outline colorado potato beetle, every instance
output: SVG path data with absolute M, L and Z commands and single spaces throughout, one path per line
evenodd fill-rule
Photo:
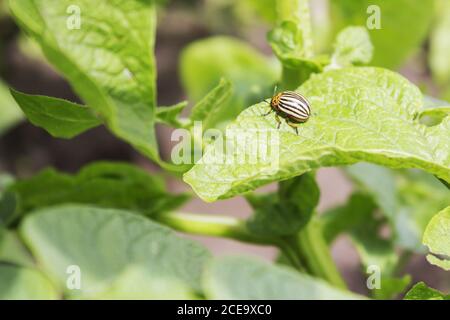
M 271 110 L 267 113 L 263 115 L 266 116 L 274 112 L 276 113 L 275 117 L 278 123 L 277 129 L 280 129 L 281 121 L 280 117 L 284 118 L 287 124 L 295 130 L 298 135 L 298 124 L 306 122 L 309 118 L 311 113 L 311 109 L 310 104 L 307 99 L 303 96 L 295 92 L 291 91 L 285 91 L 280 93 L 276 94 L 271 98 L 270 103 L 267 101 L 270 104 Z

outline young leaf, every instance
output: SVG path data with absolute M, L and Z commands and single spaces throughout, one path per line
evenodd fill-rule
M 367 27 L 374 47 L 374 56 L 371 64 L 378 66 L 382 66 L 388 68 L 398 67 L 413 51 L 418 49 L 420 45 L 426 36 L 434 15 L 433 5 L 434 1 L 412 0 L 360 0 L 356 1 L 352 0 L 330 0 L 330 9 L 332 21 L 332 30 L 336 32 L 348 26 L 357 25 Z M 411 24 L 411 17 L 414 17 L 414 22 Z
M 309 78 L 312 73 L 316 73 L 322 71 L 322 66 L 321 61 L 313 58 L 307 54 L 303 39 L 303 35 L 297 24 L 292 21 L 283 21 L 279 26 L 275 27 L 272 31 L 268 33 L 268 40 L 274 52 L 283 65 L 283 72 L 282 83 L 283 89 L 287 89 L 292 90 Z
M 50 300 L 57 299 L 59 295 L 58 293 L 49 280 L 40 272 L 36 270 L 6 265 L 0 265 L 0 300 Z
M 307 173 L 293 179 L 281 182 L 277 195 L 266 195 L 258 199 L 258 196 L 250 196 L 247 198 L 255 210 L 253 215 L 247 222 L 247 227 L 252 233 L 270 236 L 281 236 L 292 235 L 296 233 L 304 226 L 308 223 L 318 203 L 320 191 L 315 181 L 314 174 Z
M 296 272 L 292 269 L 282 266 L 278 266 L 254 259 L 246 257 L 229 257 L 217 258 L 211 261 L 206 270 L 203 280 L 203 287 L 206 294 L 207 298 L 212 299 L 262 300 L 271 299 L 306 299 L 311 300 L 334 299 L 363 299 L 364 297 L 342 290 L 336 288 L 319 279 L 314 278 L 308 275 Z
M 101 121 L 93 114 L 91 109 L 87 107 L 61 99 L 51 97 L 43 96 L 30 95 L 11 90 L 11 93 L 16 101 L 31 123 L 46 130 L 54 137 L 70 139 L 90 129 L 100 125 Z
M 175 105 L 171 106 L 158 107 L 156 111 L 156 117 L 158 122 L 166 124 L 172 126 L 176 128 L 185 127 L 186 125 L 183 120 L 179 118 L 181 113 L 189 103 L 186 100 Z
M 352 67 L 327 72 L 314 76 L 297 90 L 311 101 L 312 114 L 308 122 L 300 125 L 298 135 L 284 123 L 279 131 L 279 144 L 272 146 L 277 161 L 267 161 L 267 152 L 249 146 L 247 139 L 237 139 L 232 149 L 221 153 L 217 145 L 220 141 L 207 147 L 203 157 L 193 168 L 184 175 L 184 179 L 203 200 L 210 201 L 226 198 L 254 189 L 269 182 L 288 179 L 319 167 L 328 166 L 346 165 L 364 161 L 396 168 L 419 168 L 435 175 L 446 181 L 450 181 L 450 161 L 448 133 L 450 129 L 450 118 L 446 117 L 438 126 L 427 127 L 414 120 L 414 116 L 422 105 L 422 95 L 416 87 L 399 75 L 384 69 L 365 67 Z M 267 111 L 267 103 L 260 103 L 245 110 L 226 130 L 234 135 L 254 129 L 261 131 L 273 132 L 278 127 L 274 116 L 262 117 Z M 251 141 L 251 145 L 268 145 L 267 135 L 258 135 Z M 222 159 L 256 159 L 255 163 L 249 161 L 243 164 L 236 161 L 223 162 Z
M 23 115 L 19 108 L 15 102 L 11 97 L 6 86 L 0 80 L 0 135 L 13 126 L 19 122 L 23 117 Z
M 427 260 L 432 264 L 440 267 L 448 271 L 450 270 L 450 205 L 433 217 L 426 228 L 423 238 L 423 242 L 429 249 L 431 254 L 427 255 Z
M 158 297 L 159 293 L 166 295 L 170 292 L 172 297 L 190 296 L 201 290 L 200 278 L 204 263 L 210 258 L 206 249 L 191 240 L 179 238 L 174 232 L 167 228 L 131 212 L 125 211 L 72 205 L 43 209 L 28 216 L 20 227 L 21 234 L 25 242 L 37 260 L 43 272 L 53 280 L 65 293 L 70 298 L 85 298 L 102 296 L 113 289 L 116 298 L 127 298 L 130 293 L 130 286 L 139 285 L 136 289 L 146 294 L 143 298 Z M 76 277 L 75 270 L 80 270 L 82 278 L 82 287 L 78 290 L 67 289 L 68 270 L 72 270 L 72 277 Z M 76 268 L 67 269 L 75 264 Z M 123 281 L 132 281 L 124 285 Z
M 48 60 L 67 78 L 78 95 L 105 120 L 106 124 L 114 134 L 128 142 L 151 159 L 160 163 L 154 130 L 156 90 L 155 80 L 156 74 L 155 60 L 153 55 L 156 20 L 156 9 L 154 1 L 131 0 L 126 2 L 101 0 L 95 2 L 88 0 L 62 0 L 55 2 L 49 7 L 46 0 L 10 0 L 9 5 L 12 13 L 20 25 L 41 47 Z
M 450 300 L 450 295 L 446 295 L 436 290 L 429 287 L 424 283 L 423 282 L 419 282 L 412 288 L 409 291 L 406 295 L 404 299 L 407 300 Z
M 187 47 L 182 53 L 180 66 L 181 80 L 190 100 L 197 102 L 204 98 L 219 82 L 221 78 L 229 79 L 235 89 L 232 96 L 209 121 L 211 127 L 221 127 L 227 122 L 235 118 L 246 107 L 259 101 L 264 97 L 272 93 L 274 84 L 278 80 L 279 69 L 275 63 L 245 43 L 229 37 L 213 37 L 203 40 L 197 41 Z
M 225 103 L 232 93 L 232 83 L 225 79 L 221 79 L 219 84 L 209 93 L 193 107 L 190 115 L 190 119 L 192 122 L 197 121 L 202 121 L 202 125 L 204 130 L 206 130 L 214 126 L 214 119 L 216 119 L 216 115 L 222 113 L 222 108 Z
M 291 45 L 295 44 L 296 48 L 295 52 L 299 57 L 303 57 L 307 59 L 311 58 L 314 54 L 313 49 L 313 44 L 311 20 L 310 18 L 309 1 L 305 0 L 281 0 L 277 2 L 277 11 L 278 21 L 284 24 L 284 21 L 289 21 L 293 23 L 294 27 L 291 31 L 295 30 L 296 35 L 294 40 Z
M 159 176 L 151 175 L 147 172 L 134 166 L 120 163 L 98 162 L 85 167 L 75 176 L 58 172 L 52 169 L 48 169 L 29 179 L 16 181 L 8 190 L 16 194 L 18 203 L 16 214 L 18 216 L 39 208 L 66 203 L 79 203 L 96 205 L 102 207 L 109 207 L 135 210 L 149 216 L 173 209 L 186 201 L 188 197 L 184 194 L 176 195 L 170 195 L 166 190 L 163 180 Z
M 332 56 L 329 68 L 334 68 L 345 67 L 353 65 L 362 65 L 367 64 L 371 61 L 373 53 L 373 46 L 370 40 L 369 34 L 365 28 L 352 26 L 354 27 L 347 27 L 338 34 L 333 55 Z

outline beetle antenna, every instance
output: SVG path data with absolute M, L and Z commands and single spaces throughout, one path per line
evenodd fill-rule
M 278 86 L 277 84 L 274 88 L 273 95 L 274 96 L 277 91 L 278 87 Z

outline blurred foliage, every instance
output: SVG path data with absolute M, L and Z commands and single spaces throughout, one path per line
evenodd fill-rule
M 23 119 L 23 114 L 18 106 L 14 100 L 11 96 L 9 91 L 5 84 L 0 80 L 0 135 L 15 125 Z
M 432 32 L 430 38 L 430 45 L 429 60 L 430 66 L 434 79 L 441 87 L 450 91 L 450 38 L 449 34 L 450 30 L 450 2 L 445 0 L 438 0 L 436 7 L 436 16 Z M 444 97 L 450 101 L 450 95 L 446 96 L 444 91 Z
M 198 101 L 217 85 L 222 77 L 232 82 L 234 93 L 230 99 L 221 107 L 221 111 L 210 116 L 209 122 L 215 124 L 219 128 L 223 128 L 227 122 L 233 119 L 246 107 L 271 95 L 279 73 L 277 63 L 264 56 L 244 42 L 229 37 L 211 37 L 211 38 L 194 42 L 184 49 L 180 63 L 181 79 L 184 87 L 190 99 L 194 101 Z
M 66 203 L 74 203 L 89 204 L 104 207 L 110 207 L 134 210 L 148 216 L 174 209 L 183 204 L 189 197 L 185 194 L 175 195 L 168 192 L 161 176 L 150 174 L 144 170 L 129 164 L 109 162 L 97 162 L 84 167 L 77 175 L 68 175 L 51 169 L 47 169 L 28 179 L 19 180 L 7 186 L 7 191 L 15 195 L 17 203 L 8 220 L 12 222 L 29 212 L 39 208 Z
M 447 271 L 450 271 L 450 205 L 448 207 L 436 214 L 430 221 L 427 226 L 423 235 L 423 242 L 428 248 L 430 252 L 426 259 L 432 264 L 438 266 Z
M 450 194 L 449 190 L 436 178 L 422 171 L 414 170 L 408 170 L 396 171 L 376 165 L 362 163 L 349 167 L 346 171 L 362 190 L 366 190 L 373 198 L 386 217 L 393 232 L 392 236 L 396 244 L 406 249 L 423 253 L 425 249 L 422 244 L 422 235 L 431 217 L 448 205 L 448 201 Z
M 369 29 L 370 36 L 374 46 L 374 57 L 371 65 L 393 68 L 399 67 L 413 52 L 418 50 L 420 46 L 425 39 L 434 15 L 433 0 L 393 0 L 389 1 L 381 0 L 330 0 L 330 8 L 332 25 L 331 28 L 332 31 L 331 38 L 344 27 L 352 25 L 366 26 L 370 25 L 372 21 L 370 17 L 376 12 L 380 12 L 380 29 Z

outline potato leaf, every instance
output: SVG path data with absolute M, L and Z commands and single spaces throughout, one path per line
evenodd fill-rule
M 364 297 L 342 290 L 336 288 L 319 279 L 317 279 L 305 274 L 299 273 L 287 267 L 274 265 L 248 257 L 231 257 L 215 258 L 207 267 L 203 281 L 203 285 L 207 298 L 212 299 L 245 299 L 254 300 L 277 299 L 306 299 L 311 300 L 334 299 L 363 299 Z
M 431 264 L 436 265 L 448 271 L 450 270 L 450 207 L 447 207 L 432 218 L 425 230 L 423 238 L 423 243 L 430 249 L 430 253 L 427 257 L 427 259 Z
M 130 298 L 130 294 L 142 293 L 141 298 L 158 298 L 160 293 L 164 297 L 181 298 L 192 297 L 201 290 L 200 278 L 204 263 L 209 259 L 209 253 L 200 245 L 190 240 L 180 238 L 168 228 L 128 211 L 72 205 L 43 209 L 28 216 L 20 227 L 21 235 L 38 262 L 43 272 L 54 281 L 68 298 L 100 298 L 104 296 L 118 298 Z M 81 289 L 73 290 L 67 286 L 69 266 L 76 266 L 81 280 Z
M 11 91 L 11 93 L 31 123 L 46 130 L 54 137 L 70 139 L 84 132 L 101 124 L 101 121 L 95 116 L 90 108 L 61 99 L 44 96 L 28 95 L 15 91 Z
M 335 46 L 335 49 L 331 59 L 331 64 L 329 67 L 333 68 L 340 67 L 346 67 L 354 65 L 363 65 L 367 64 L 371 61 L 373 53 L 373 46 L 371 42 L 369 34 L 365 28 L 352 26 L 354 27 L 347 27 L 338 34 Z
M 450 295 L 446 295 L 436 290 L 429 287 L 424 283 L 422 282 L 418 282 L 414 287 L 409 290 L 404 299 L 407 300 L 450 300 Z
M 292 235 L 296 233 L 308 223 L 319 201 L 320 191 L 316 183 L 314 175 L 310 173 L 305 174 L 290 180 L 281 182 L 277 194 L 260 196 L 254 195 L 246 197 L 255 210 L 253 215 L 247 222 L 248 229 L 253 233 L 265 236 L 281 236 Z
M 188 196 L 184 194 L 176 195 L 170 195 L 167 191 L 163 180 L 160 176 L 152 175 L 145 171 L 134 166 L 122 163 L 104 162 L 97 162 L 85 167 L 76 175 L 65 174 L 51 169 L 45 170 L 29 179 L 20 180 L 10 186 L 8 190 L 17 196 L 17 206 L 15 214 L 19 216 L 39 208 L 66 203 L 72 203 L 89 204 L 99 206 L 134 210 L 148 216 L 176 208 L 187 200 Z
M 9 0 L 11 12 L 19 24 L 40 46 L 47 59 L 66 77 L 80 97 L 102 117 L 111 131 L 116 135 L 131 144 L 145 155 L 160 163 L 154 129 L 156 101 L 156 67 L 153 53 L 156 23 L 156 5 L 154 1 L 146 0 L 115 1 L 103 0 L 98 1 L 82 0 L 64 0 L 53 2 L 51 6 L 44 0 Z
M 42 273 L 37 270 L 6 265 L 0 265 L 0 300 L 41 300 L 58 299 L 58 293 L 50 281 Z
M 423 100 L 420 91 L 412 84 L 398 74 L 384 69 L 368 67 L 350 67 L 315 75 L 297 90 L 310 100 L 312 107 L 312 115 L 308 122 L 299 126 L 299 136 L 288 126 L 283 123 L 279 132 L 277 145 L 269 142 L 266 135 L 257 135 L 249 142 L 245 139 L 238 139 L 231 150 L 221 151 L 218 147 L 219 141 L 207 147 L 203 158 L 189 171 L 184 175 L 184 179 L 203 200 L 210 201 L 229 197 L 254 189 L 269 182 L 288 179 L 319 167 L 343 165 L 364 161 L 395 168 L 419 168 L 435 175 L 446 181 L 450 181 L 450 149 L 448 136 L 450 129 L 450 118 L 446 117 L 438 126 L 428 127 L 414 120 L 414 116 L 422 106 Z M 273 116 L 263 117 L 268 108 L 266 103 L 261 103 L 246 109 L 226 130 L 232 137 L 254 130 L 273 133 L 277 125 Z M 270 147 L 274 154 L 273 161 L 267 161 L 267 153 L 264 148 L 255 148 L 254 145 Z M 232 160 L 237 158 L 253 159 L 244 163 Z

